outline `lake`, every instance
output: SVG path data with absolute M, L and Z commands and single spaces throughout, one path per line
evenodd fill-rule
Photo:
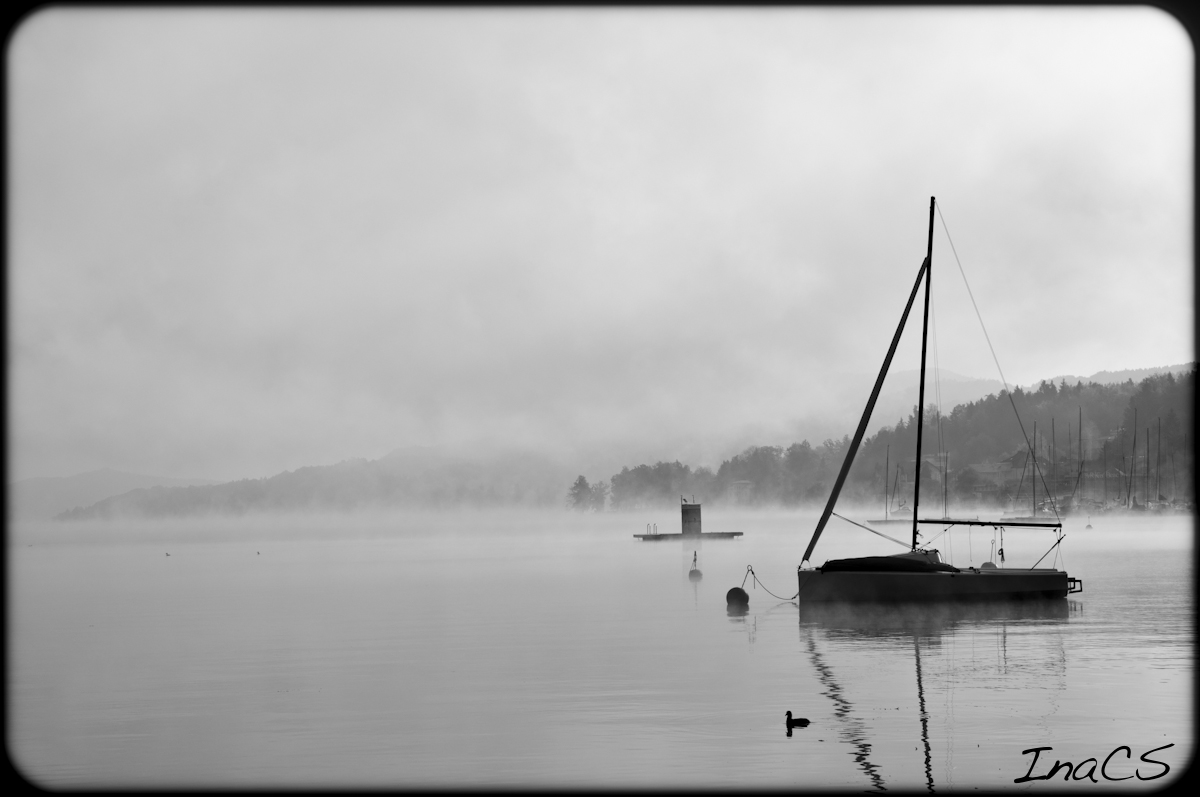
M 1065 570 L 1084 581 L 1084 592 L 1047 605 L 856 612 L 802 610 L 785 599 L 795 594 L 795 569 L 817 519 L 813 513 L 711 511 L 705 507 L 704 531 L 743 531 L 739 540 L 637 542 L 647 523 L 677 532 L 679 512 L 580 515 L 562 512 L 474 511 L 373 516 L 16 524 L 8 532 L 8 751 L 18 770 L 39 787 L 544 787 L 959 789 L 1158 788 L 1182 774 L 1193 753 L 1193 517 L 1179 517 L 1066 520 Z M 834 518 L 813 559 L 897 552 L 898 547 Z M 990 557 L 991 529 L 957 532 L 934 545 L 961 567 Z M 1009 531 L 1003 540 L 1009 566 L 1030 566 L 1054 541 L 1045 530 Z M 745 581 L 751 604 L 745 616 L 726 612 L 725 592 L 742 584 L 750 564 L 763 586 Z M 1013 781 L 1048 773 L 1057 760 L 1072 762 L 1052 780 Z M 788 734 L 783 718 L 788 709 L 811 723 Z M 688 579 L 694 555 L 703 577 Z

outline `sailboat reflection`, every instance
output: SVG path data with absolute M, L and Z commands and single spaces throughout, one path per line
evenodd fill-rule
M 919 710 L 921 725 L 921 736 L 924 749 L 924 769 L 927 787 L 930 792 L 934 791 L 932 776 L 932 759 L 928 731 L 928 713 L 926 709 L 924 688 L 921 669 L 920 650 L 919 638 L 914 634 L 913 639 L 919 706 Z
M 835 704 L 834 713 L 846 726 L 842 733 L 843 737 L 856 748 L 855 760 L 872 782 L 876 791 L 886 791 L 878 766 L 868 761 L 872 746 L 866 740 L 866 728 L 861 718 L 854 716 L 852 703 L 844 696 L 843 690 L 833 677 L 833 672 L 824 661 L 817 649 L 810 630 L 807 642 L 810 656 L 821 684 L 826 687 L 825 693 Z
M 1056 600 L 967 605 L 843 604 L 812 604 L 799 606 L 799 627 L 817 678 L 824 688 L 823 692 L 834 704 L 834 714 L 842 724 L 839 736 L 853 748 L 854 761 L 870 781 L 873 791 L 886 791 L 882 767 L 871 759 L 873 749 L 869 737 L 869 726 L 858 713 L 818 645 L 819 637 L 831 642 L 849 642 L 859 653 L 863 644 L 875 649 L 881 643 L 890 650 L 910 639 L 913 652 L 925 786 L 931 793 L 934 789 L 932 751 L 929 732 L 930 716 L 926 702 L 922 647 L 940 647 L 944 636 L 953 635 L 957 630 L 994 629 L 1003 645 L 1009 624 L 1042 626 L 1065 624 L 1071 614 L 1072 602 Z
M 1051 600 L 1020 601 L 970 604 L 905 604 L 901 603 L 823 604 L 802 604 L 799 608 L 800 626 L 821 627 L 838 636 L 879 637 L 917 635 L 936 638 L 953 631 L 959 626 L 990 625 L 1029 621 L 1066 622 L 1075 604 L 1071 601 Z

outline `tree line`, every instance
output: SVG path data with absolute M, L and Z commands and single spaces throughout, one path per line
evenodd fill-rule
M 1167 373 L 1118 384 L 1043 382 L 1035 389 L 1003 391 L 941 413 L 932 403 L 925 409 L 922 447 L 921 500 L 975 500 L 983 466 L 1005 463 L 1031 472 L 1029 449 L 1033 446 L 1043 480 L 1058 482 L 1049 487 L 1056 492 L 1078 490 L 1081 474 L 1104 474 L 1114 488 L 1133 471 L 1154 474 L 1159 485 L 1169 476 L 1173 494 L 1192 501 L 1193 461 L 1192 401 L 1195 370 L 1178 375 Z M 778 506 L 790 507 L 824 505 L 850 444 L 849 435 L 814 446 L 806 440 L 786 446 L 752 446 L 722 462 L 715 471 L 674 461 L 623 467 L 620 472 L 593 485 L 581 474 L 569 491 L 567 505 L 579 510 L 622 510 L 675 505 L 682 496 L 721 505 Z M 916 463 L 917 408 L 911 414 L 862 441 L 842 491 L 842 500 L 882 503 L 885 489 L 897 492 L 899 502 L 911 501 Z M 1001 490 L 989 499 L 1004 503 L 1017 496 Z

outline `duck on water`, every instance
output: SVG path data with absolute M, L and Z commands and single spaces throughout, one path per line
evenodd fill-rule
M 785 722 L 786 726 L 789 730 L 793 728 L 802 728 L 807 727 L 811 722 L 805 718 L 799 718 L 793 719 L 791 710 L 785 712 L 786 721 Z
M 1056 539 L 1050 550 L 1054 550 L 1063 540 L 1061 522 L 1021 522 L 937 519 L 919 520 L 920 471 L 932 258 L 933 231 L 936 200 L 931 196 L 929 220 L 927 254 L 921 266 L 892 341 L 832 491 L 799 566 L 797 600 L 801 602 L 900 601 L 955 601 L 1063 598 L 1069 593 L 1082 591 L 1082 582 L 1055 568 L 1038 568 L 1039 561 L 1029 568 L 1005 568 L 988 561 L 979 568 L 958 568 L 941 561 L 938 550 L 917 545 L 919 524 L 1037 527 L 1056 531 Z M 865 526 L 868 530 L 908 547 L 907 552 L 890 556 L 867 556 L 826 561 L 821 567 L 805 567 L 831 515 L 860 444 L 910 312 L 923 282 L 925 286 L 917 424 L 917 442 L 911 546 Z

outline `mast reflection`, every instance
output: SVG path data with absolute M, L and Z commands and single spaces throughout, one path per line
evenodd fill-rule
M 854 759 L 872 783 L 872 790 L 885 791 L 880 766 L 870 760 L 872 745 L 868 740 L 869 724 L 855 714 L 846 692 L 835 678 L 833 669 L 817 648 L 816 636 L 820 634 L 830 641 L 848 643 L 857 648 L 865 642 L 869 649 L 896 649 L 911 644 L 914 659 L 925 786 L 930 793 L 934 791 L 929 708 L 926 701 L 922 648 L 940 647 L 944 638 L 951 643 L 956 633 L 995 633 L 999 659 L 996 663 L 998 673 L 1008 670 L 1008 626 L 1063 626 L 1077 609 L 1066 601 L 1056 600 L 966 605 L 894 604 L 853 604 L 803 605 L 799 607 L 799 623 L 817 678 L 835 705 L 835 714 L 844 724 L 842 735 L 855 749 Z M 1046 663 L 1053 669 L 1066 668 L 1061 655 Z M 1028 669 L 1032 662 L 1024 661 L 1021 669 Z
M 807 642 L 810 655 L 819 680 L 826 689 L 823 693 L 835 703 L 834 714 L 847 725 L 841 735 L 856 748 L 855 760 L 871 781 L 876 791 L 886 791 L 878 766 L 868 761 L 872 746 L 867 742 L 864 724 L 860 718 L 852 715 L 853 708 L 850 702 L 846 699 L 840 686 L 834 679 L 832 669 L 826 665 L 816 647 L 810 630 Z
M 931 754 L 928 731 L 928 714 L 926 708 L 921 666 L 919 637 L 914 633 L 913 642 L 915 658 L 921 728 L 921 735 L 924 748 L 924 766 L 928 791 L 932 793 L 934 789 L 932 777 Z

